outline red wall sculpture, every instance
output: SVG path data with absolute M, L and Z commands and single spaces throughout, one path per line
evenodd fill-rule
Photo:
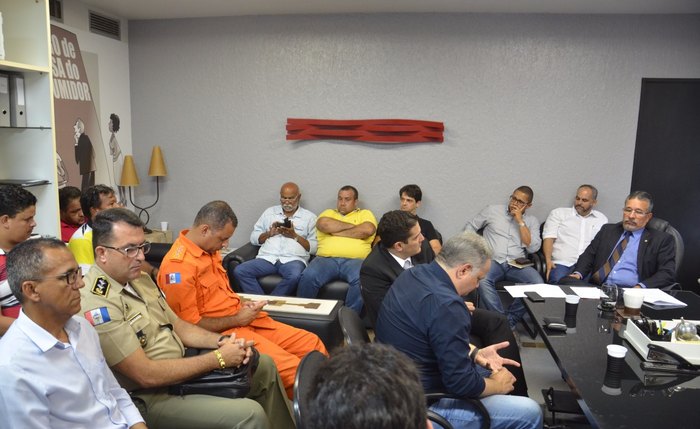
M 360 141 L 378 143 L 399 143 L 430 142 L 439 143 L 443 142 L 443 136 L 444 126 L 442 122 L 398 119 L 343 120 L 311 119 L 287 118 L 287 140 L 308 140 L 331 139 Z

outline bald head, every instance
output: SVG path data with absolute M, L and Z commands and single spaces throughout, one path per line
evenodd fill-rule
M 292 182 L 288 182 L 283 184 L 280 191 L 280 201 L 284 214 L 288 217 L 294 214 L 298 208 L 301 195 L 298 185 Z

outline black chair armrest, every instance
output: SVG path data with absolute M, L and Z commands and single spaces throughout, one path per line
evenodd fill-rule
M 426 402 L 428 406 L 444 398 L 448 398 L 459 399 L 465 401 L 469 403 L 476 409 L 478 413 L 482 415 L 482 422 L 481 429 L 489 429 L 491 426 L 490 416 L 489 416 L 488 412 L 481 401 L 477 399 L 467 398 L 447 393 L 441 392 L 432 392 L 430 393 L 425 393 Z
M 255 246 L 249 242 L 244 245 L 229 253 L 227 256 L 234 255 L 239 257 L 242 262 L 254 259 L 257 255 L 261 246 Z

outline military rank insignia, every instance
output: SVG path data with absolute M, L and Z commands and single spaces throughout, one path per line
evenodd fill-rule
M 94 326 L 97 326 L 111 321 L 108 311 L 106 307 L 102 307 L 87 311 L 84 313 L 84 317 Z
M 107 297 L 110 287 L 108 280 L 104 277 L 98 277 L 95 281 L 90 293 L 101 296 Z
M 140 344 L 142 348 L 145 348 L 147 344 L 147 337 L 143 330 L 141 330 L 136 333 L 136 334 Z
M 181 275 L 178 271 L 177 273 L 170 273 L 166 274 L 166 284 L 177 284 L 181 282 Z

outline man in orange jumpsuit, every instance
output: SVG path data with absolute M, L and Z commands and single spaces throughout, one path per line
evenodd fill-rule
M 191 229 L 182 231 L 162 262 L 158 276 L 158 285 L 162 289 L 171 308 L 180 318 L 211 331 L 232 334 L 254 341 L 259 351 L 269 355 L 275 361 L 288 395 L 292 399 L 295 373 L 301 358 L 311 350 L 317 350 L 327 354 L 323 342 L 314 334 L 276 321 L 260 310 L 268 301 L 244 302 L 229 286 L 229 282 L 219 250 L 227 245 L 238 223 L 236 215 L 225 201 L 212 201 L 201 208 L 197 214 Z

